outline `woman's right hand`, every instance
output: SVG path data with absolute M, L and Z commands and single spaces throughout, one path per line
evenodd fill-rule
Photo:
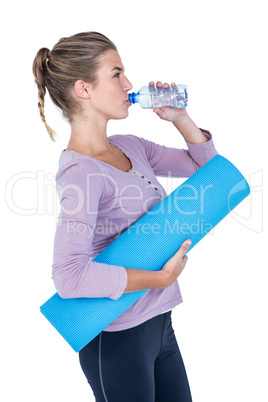
M 164 288 L 165 288 L 173 284 L 176 280 L 183 270 L 185 266 L 188 259 L 188 258 L 185 254 L 189 248 L 191 244 L 191 240 L 189 239 L 183 242 L 183 243 L 177 252 L 166 262 L 162 268 L 162 270 L 160 271 L 163 276 L 163 286 L 160 286 Z
M 126 268 L 127 274 L 127 285 L 124 293 L 129 293 L 138 291 L 142 290 L 155 289 L 163 289 L 173 284 L 184 268 L 187 261 L 188 257 L 184 255 L 189 248 L 191 244 L 191 240 L 186 240 L 181 246 L 179 250 L 165 263 L 161 270 L 156 271 L 152 271 L 143 269 L 134 269 Z

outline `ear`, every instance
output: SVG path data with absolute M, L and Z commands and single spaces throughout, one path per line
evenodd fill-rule
M 77 80 L 74 85 L 74 89 L 76 94 L 79 98 L 86 99 L 90 99 L 89 88 L 89 84 L 81 80 Z

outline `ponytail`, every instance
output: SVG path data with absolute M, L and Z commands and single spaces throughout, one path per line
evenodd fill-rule
M 41 48 L 38 52 L 34 60 L 33 65 L 33 73 L 38 89 L 38 106 L 41 118 L 45 126 L 52 141 L 55 141 L 54 136 L 56 135 L 55 131 L 51 129 L 51 127 L 47 124 L 44 112 L 44 99 L 46 92 L 45 76 L 47 68 L 47 60 L 50 52 L 48 48 Z

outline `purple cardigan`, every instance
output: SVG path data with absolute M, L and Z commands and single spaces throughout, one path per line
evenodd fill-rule
M 197 146 L 187 142 L 188 150 L 166 147 L 133 135 L 115 135 L 108 137 L 109 142 L 121 149 L 131 162 L 132 168 L 127 172 L 122 171 L 106 163 L 89 156 L 73 151 L 62 150 L 59 162 L 59 169 L 56 176 L 56 187 L 61 206 L 54 241 L 53 266 L 52 277 L 59 295 L 64 298 L 94 297 L 105 297 L 117 300 L 123 293 L 127 284 L 127 275 L 125 267 L 96 262 L 91 260 L 125 230 L 167 196 L 164 188 L 158 181 L 156 176 L 188 177 L 217 154 L 211 135 L 207 130 L 201 130 L 210 140 Z M 123 330 L 138 325 L 147 320 L 172 308 L 183 301 L 177 281 L 166 289 L 150 289 L 133 305 L 110 325 L 104 330 L 109 331 Z

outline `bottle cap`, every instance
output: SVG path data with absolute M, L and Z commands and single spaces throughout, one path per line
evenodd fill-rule
M 133 93 L 128 94 L 129 101 L 134 104 L 137 103 L 138 103 L 138 93 L 133 92 Z

